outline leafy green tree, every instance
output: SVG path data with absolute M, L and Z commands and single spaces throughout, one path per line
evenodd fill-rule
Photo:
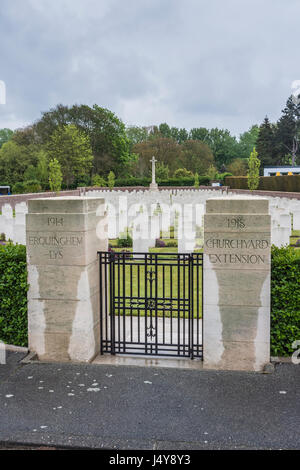
M 209 130 L 205 128 L 192 128 L 189 134 L 189 138 L 195 140 L 199 140 L 208 145 L 212 151 L 216 165 L 220 170 L 224 164 L 225 165 L 229 164 L 233 159 L 239 157 L 239 145 L 235 137 L 230 134 L 229 130 L 225 129 L 221 129 L 215 128 Z
M 166 180 L 169 178 L 169 167 L 162 162 L 158 162 L 156 166 L 156 179 L 157 181 Z
M 172 137 L 176 135 L 176 140 L 179 144 L 184 142 L 188 140 L 188 133 L 186 129 L 184 128 L 178 129 L 177 131 L 177 128 L 173 128 L 172 127 L 171 132 Z
M 164 123 L 160 124 L 158 129 L 160 134 L 162 137 L 171 138 L 173 137 L 171 131 L 171 129 L 167 123 Z
M 12 189 L 12 193 L 15 194 L 24 194 L 25 192 L 24 183 L 22 182 L 17 182 L 13 184 Z
M 53 158 L 49 163 L 49 186 L 51 191 L 59 192 L 61 189 L 61 187 L 63 179 L 61 168 L 61 166 L 59 162 L 56 158 Z
M 30 181 L 37 181 L 45 190 L 48 186 L 49 180 L 48 167 L 48 163 L 46 153 L 42 150 L 37 154 L 38 160 L 37 165 L 31 165 L 33 164 L 28 165 L 25 171 L 23 176 L 23 180 L 27 182 Z
M 178 168 L 174 173 L 174 177 L 179 179 L 182 178 L 192 177 L 193 175 L 193 173 L 185 168 Z
M 181 151 L 178 162 L 178 166 L 185 168 L 193 173 L 197 172 L 199 174 L 204 175 L 209 167 L 210 165 L 214 164 L 214 157 L 212 151 L 206 143 L 196 140 L 187 140 L 180 145 Z
M 18 129 L 13 133 L 12 140 L 19 145 L 22 146 L 40 145 L 41 144 L 41 140 L 36 131 L 35 126 L 36 125 L 30 125 L 24 128 Z
M 49 181 L 48 161 L 46 152 L 42 149 L 38 154 L 37 174 L 37 178 L 41 183 L 43 189 L 47 189 L 49 182 Z
M 197 188 L 199 188 L 199 176 L 197 172 L 195 173 L 195 177 L 194 186 Z
M 260 178 L 259 174 L 259 170 L 261 162 L 260 161 L 258 157 L 258 153 L 254 147 L 253 150 L 250 155 L 250 157 L 248 161 L 248 187 L 250 190 L 254 190 L 258 188 L 259 184 L 259 178 Z
M 92 181 L 92 186 L 99 187 L 105 187 L 107 184 L 104 178 L 101 176 L 97 174 L 95 175 L 93 175 L 92 178 L 91 183 Z
M 130 151 L 131 143 L 126 133 L 125 125 L 116 115 L 107 109 L 102 108 L 95 104 L 92 108 L 86 105 L 75 105 L 69 108 L 60 104 L 46 113 L 43 113 L 42 117 L 34 126 L 34 131 L 38 139 L 47 144 L 55 130 L 70 124 L 74 125 L 89 138 L 92 151 L 94 157 L 93 162 L 93 171 L 95 174 L 106 173 L 111 170 L 117 170 L 119 174 L 126 174 L 129 165 L 134 157 Z
M 208 168 L 207 173 L 207 175 L 210 180 L 211 181 L 215 180 L 217 177 L 217 170 L 215 166 L 213 165 L 212 165 Z
M 238 145 L 239 158 L 244 159 L 249 158 L 250 154 L 255 146 L 256 146 L 258 137 L 259 135 L 259 129 L 258 125 L 253 125 L 249 130 L 241 134 L 240 135 Z
M 172 138 L 165 138 L 158 135 L 150 137 L 149 140 L 134 145 L 133 152 L 138 155 L 138 159 L 132 166 L 132 172 L 133 176 L 148 176 L 151 166 L 150 161 L 153 155 L 155 155 L 156 159 L 168 167 L 171 174 L 178 168 L 178 163 L 180 160 L 182 149 Z
M 222 165 L 226 165 L 230 163 L 233 159 L 238 157 L 239 153 L 238 144 L 235 137 L 231 136 L 230 132 L 226 128 L 225 130 L 216 128 L 211 129 L 208 137 L 207 142 L 211 149 L 213 153 L 217 168 L 221 168 Z
M 209 141 L 209 136 L 210 132 L 207 128 L 202 127 L 200 128 L 192 128 L 190 131 L 189 135 L 189 139 L 193 140 L 197 140 L 208 143 L 207 142 Z M 207 138 L 208 140 L 206 140 Z
M 73 184 L 80 181 L 84 177 L 89 174 L 92 167 L 93 157 L 89 136 L 79 131 L 75 125 L 71 124 L 70 125 L 59 127 L 53 133 L 47 147 L 49 160 L 57 159 L 61 167 L 64 182 L 69 187 Z
M 26 181 L 23 183 L 24 187 L 24 192 L 27 193 L 34 193 L 41 192 L 42 188 L 40 182 L 36 180 L 32 179 L 34 180 L 30 180 Z
M 158 126 L 153 126 L 153 127 L 150 132 L 149 138 L 157 138 L 159 137 L 171 139 L 180 144 L 180 143 L 184 142 L 189 139 L 189 134 L 185 128 L 178 129 L 180 128 L 174 127 L 170 128 L 167 123 L 163 123 Z
M 248 159 L 246 158 L 235 158 L 228 166 L 228 172 L 235 176 L 245 176 L 247 175 L 248 165 Z
M 4 129 L 0 129 L 0 148 L 1 148 L 3 144 L 9 141 L 12 137 L 14 133 L 12 130 L 7 128 L 2 128 Z
M 7 142 L 3 144 L 0 150 L 0 181 L 5 182 L 8 184 L 12 185 L 17 182 L 24 180 L 24 174 L 29 165 L 36 166 L 38 159 L 38 153 L 37 149 L 30 146 L 19 145 L 12 139 Z
M 34 180 L 38 180 L 38 171 L 36 167 L 32 165 L 29 165 L 26 169 L 24 173 L 24 179 L 25 181 Z
M 107 182 L 108 183 L 108 187 L 112 190 L 115 186 L 115 175 L 113 171 L 110 171 L 108 175 Z
M 149 137 L 149 133 L 146 127 L 132 126 L 130 126 L 126 128 L 126 134 L 130 142 L 131 146 L 132 146 L 138 143 L 146 141 Z

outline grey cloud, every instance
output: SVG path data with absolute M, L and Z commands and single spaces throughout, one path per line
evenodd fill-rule
M 266 113 L 273 120 L 277 119 L 291 90 L 292 81 L 300 78 L 300 71 L 297 63 L 299 36 L 298 22 L 300 2 L 296 0 L 285 2 L 278 0 L 228 0 L 224 2 L 217 0 L 86 0 L 42 0 L 2 0 L 0 22 L 1 60 L 0 77 L 7 84 L 7 105 L 0 105 L 0 127 L 17 127 L 31 122 L 39 117 L 40 113 L 59 103 L 69 104 L 78 103 L 96 104 L 109 108 L 122 118 L 125 123 L 141 125 L 157 124 L 166 121 L 171 125 L 189 128 L 199 126 L 228 128 L 237 135 L 254 123 L 261 122 Z

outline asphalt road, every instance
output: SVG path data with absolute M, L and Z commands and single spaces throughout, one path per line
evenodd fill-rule
M 277 365 L 273 374 L 187 370 L 183 369 L 103 365 L 19 363 L 24 355 L 20 353 L 8 353 L 8 365 L 0 365 L 0 445 L 27 445 L 116 449 L 190 449 L 300 449 L 300 366 L 289 364 Z

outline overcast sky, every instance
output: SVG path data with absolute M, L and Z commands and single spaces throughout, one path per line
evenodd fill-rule
M 16 128 L 30 123 L 39 118 L 41 113 L 58 104 L 97 104 L 113 111 L 128 125 L 150 125 L 165 122 L 172 126 L 191 128 L 196 126 L 228 128 L 235 135 L 248 129 L 252 124 L 261 122 L 266 114 L 273 120 L 277 120 L 287 98 L 291 93 L 291 83 L 300 78 L 299 28 L 300 0 L 24 0 L 0 0 L 0 79 L 6 83 L 6 105 L 0 104 L 0 127 Z

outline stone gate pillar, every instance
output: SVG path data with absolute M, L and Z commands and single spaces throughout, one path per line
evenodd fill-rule
M 203 344 L 204 352 L 204 367 L 208 368 L 238 370 L 261 370 L 270 360 L 270 241 L 271 225 L 267 199 L 243 198 L 217 198 L 207 200 L 204 221 L 204 338 Z
M 58 197 L 28 200 L 29 212 L 26 217 L 26 237 L 29 291 L 28 296 L 28 317 L 29 349 L 36 352 L 39 359 L 59 361 L 90 361 L 99 351 L 100 332 L 99 327 L 99 267 L 97 257 L 97 250 L 107 250 L 107 237 L 99 228 L 105 225 L 104 200 L 97 198 L 73 197 Z M 97 227 L 102 240 L 97 236 Z

